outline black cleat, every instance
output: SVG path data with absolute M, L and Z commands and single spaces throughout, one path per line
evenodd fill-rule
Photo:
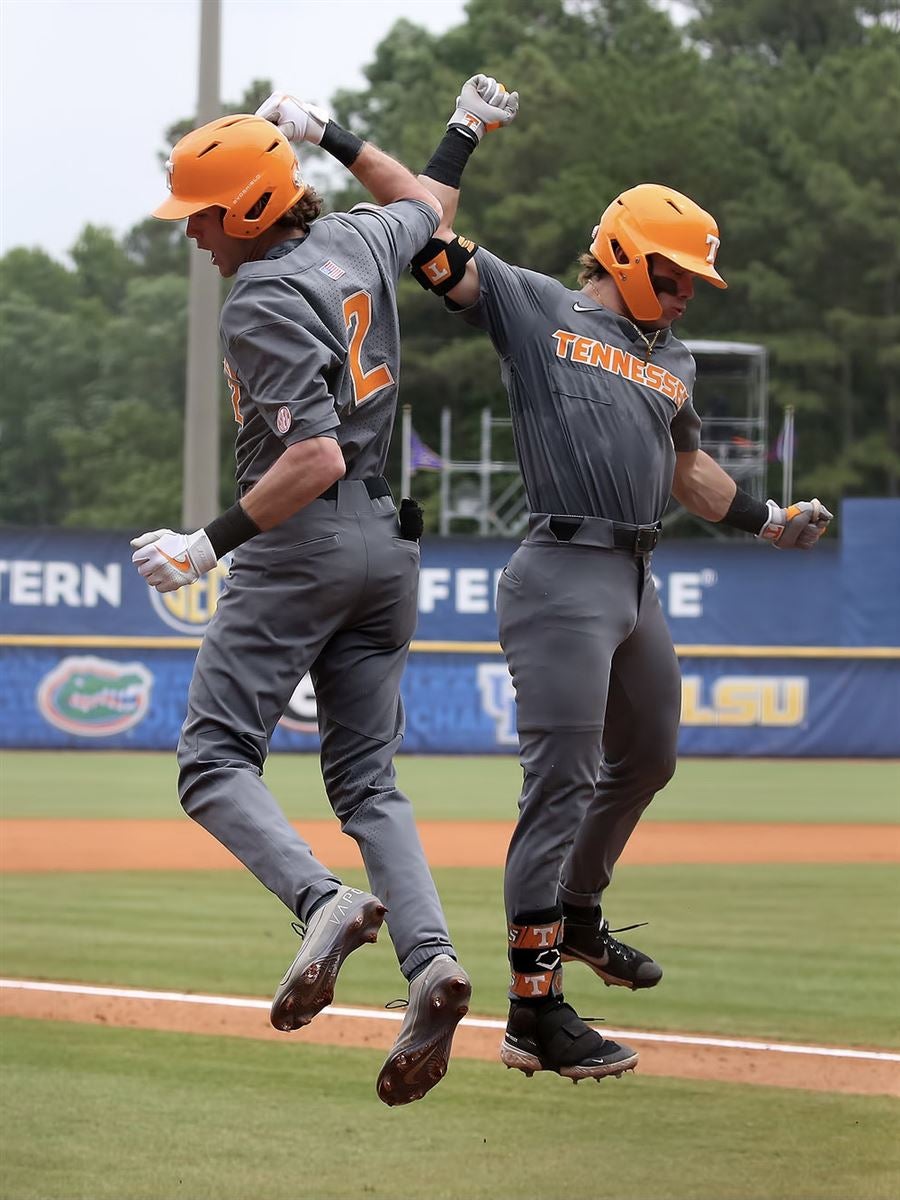
M 623 986 L 635 990 L 655 987 L 663 976 L 662 967 L 649 956 L 615 938 L 612 934 L 623 930 L 610 931 L 608 922 L 604 919 L 588 924 L 577 923 L 567 918 L 564 923 L 560 954 L 563 961 L 580 961 L 587 965 L 609 986 Z
M 387 909 L 377 897 L 354 888 L 342 887 L 337 893 L 315 911 L 306 926 L 300 950 L 285 975 L 276 993 L 271 1007 L 270 1020 L 275 1029 L 290 1032 L 308 1024 L 319 1012 L 333 1002 L 335 981 L 342 963 L 351 952 L 366 943 L 375 943 Z
M 571 1006 L 559 999 L 553 999 L 539 1005 L 512 1003 L 506 1031 L 500 1047 L 500 1059 L 507 1067 L 521 1070 L 528 1078 L 538 1071 L 553 1071 L 576 1082 L 586 1078 L 600 1079 L 612 1075 L 618 1076 L 635 1068 L 638 1061 L 638 1053 L 629 1047 L 604 1038 L 582 1020 Z

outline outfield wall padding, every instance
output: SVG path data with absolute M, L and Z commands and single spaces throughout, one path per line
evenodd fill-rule
M 704 755 L 900 757 L 900 500 L 850 500 L 841 507 L 841 539 L 825 539 L 813 553 L 781 553 L 761 544 L 708 539 L 663 543 L 653 556 L 654 574 L 681 661 L 683 680 L 682 753 Z M 164 598 L 146 587 L 131 565 L 127 533 L 1 529 L 0 542 L 0 746 L 168 749 L 177 741 L 196 646 L 227 582 L 227 565 L 211 578 Z M 491 540 L 427 538 L 423 545 L 419 624 L 403 689 L 407 715 L 406 750 L 421 753 L 511 753 L 516 749 L 512 686 L 496 641 L 495 582 L 515 543 Z M 308 680 L 301 681 L 273 743 L 274 750 L 315 749 L 315 702 Z

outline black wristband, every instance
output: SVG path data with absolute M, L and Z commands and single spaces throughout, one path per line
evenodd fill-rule
M 441 141 L 436 148 L 423 172 L 424 175 L 448 187 L 459 189 L 463 173 L 469 158 L 479 143 L 460 129 L 451 126 L 445 133 Z
M 757 536 L 769 520 L 769 510 L 767 504 L 754 498 L 748 493 L 737 488 L 731 504 L 721 523 L 737 528 Z
M 212 520 L 204 530 L 211 544 L 217 559 L 258 534 L 262 531 L 243 508 L 239 501 L 227 510 Z
M 363 148 L 364 142 L 356 135 L 342 127 L 330 118 L 325 127 L 320 143 L 321 147 L 348 168 L 353 164 Z

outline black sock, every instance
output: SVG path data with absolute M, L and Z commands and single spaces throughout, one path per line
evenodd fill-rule
M 591 906 L 579 906 L 564 902 L 562 906 L 564 922 L 579 925 L 587 925 L 594 926 L 599 925 L 602 918 L 601 908 L 597 905 Z
M 304 924 L 308 924 L 311 918 L 316 911 L 332 899 L 333 899 L 339 889 L 317 898 L 308 909 Z

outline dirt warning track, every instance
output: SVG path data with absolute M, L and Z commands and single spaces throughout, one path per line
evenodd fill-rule
M 0 821 L 0 872 L 35 872 L 222 869 L 239 868 L 238 860 L 187 817 L 173 820 L 97 820 L 33 819 Z M 630 865 L 828 863 L 900 863 L 900 826 L 884 825 L 812 824 L 700 823 L 644 821 L 632 836 L 621 861 Z M 513 825 L 507 822 L 419 821 L 418 826 L 431 867 L 497 867 L 503 864 Z M 316 856 L 333 868 L 361 867 L 357 844 L 342 833 L 336 821 L 307 821 L 294 824 L 312 846 Z

